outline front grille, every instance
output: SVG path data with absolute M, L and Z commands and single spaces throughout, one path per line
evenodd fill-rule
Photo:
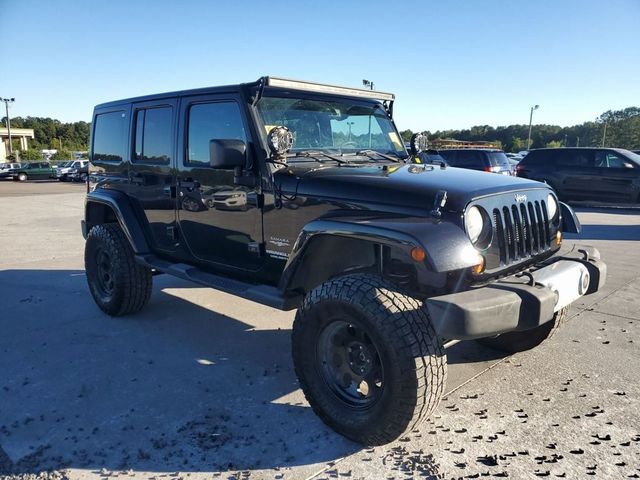
M 544 200 L 536 200 L 493 209 L 492 215 L 493 219 L 494 236 L 497 240 L 501 265 L 508 265 L 517 261 L 523 260 L 546 251 L 550 249 L 550 232 L 546 205 Z

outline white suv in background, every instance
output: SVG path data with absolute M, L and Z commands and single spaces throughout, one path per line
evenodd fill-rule
M 78 169 L 87 167 L 88 163 L 88 160 L 76 160 L 74 161 L 69 161 L 61 164 L 55 169 L 54 174 L 55 178 L 61 181 L 65 181 L 70 180 L 69 174 L 73 171 Z

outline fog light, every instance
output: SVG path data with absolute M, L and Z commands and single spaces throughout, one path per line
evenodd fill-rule
M 555 241 L 556 245 L 560 245 L 562 240 L 562 233 L 561 231 L 557 231 Z
M 484 256 L 480 255 L 478 255 L 480 261 L 481 262 L 471 267 L 471 270 L 474 275 L 478 275 L 483 273 L 485 270 L 486 266 L 486 262 Z
M 426 253 L 422 248 L 418 247 L 414 247 L 411 251 L 411 256 L 414 261 L 419 262 L 423 262 L 426 258 Z

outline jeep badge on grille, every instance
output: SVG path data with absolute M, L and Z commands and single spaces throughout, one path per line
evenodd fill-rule
M 526 201 L 527 200 L 527 196 L 524 194 L 516 194 L 515 197 L 515 201 L 518 203 L 522 203 Z

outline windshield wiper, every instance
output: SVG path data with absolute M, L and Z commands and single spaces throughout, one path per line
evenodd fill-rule
M 375 154 L 377 155 L 391 161 L 398 162 L 404 161 L 404 159 L 398 155 L 393 156 L 370 149 L 366 149 L 358 151 L 354 154 L 357 156 L 365 156 L 373 159 Z
M 300 151 L 295 154 L 294 157 L 314 157 L 320 161 L 317 157 L 322 156 L 341 164 L 348 163 L 348 161 L 334 156 L 321 151 Z

